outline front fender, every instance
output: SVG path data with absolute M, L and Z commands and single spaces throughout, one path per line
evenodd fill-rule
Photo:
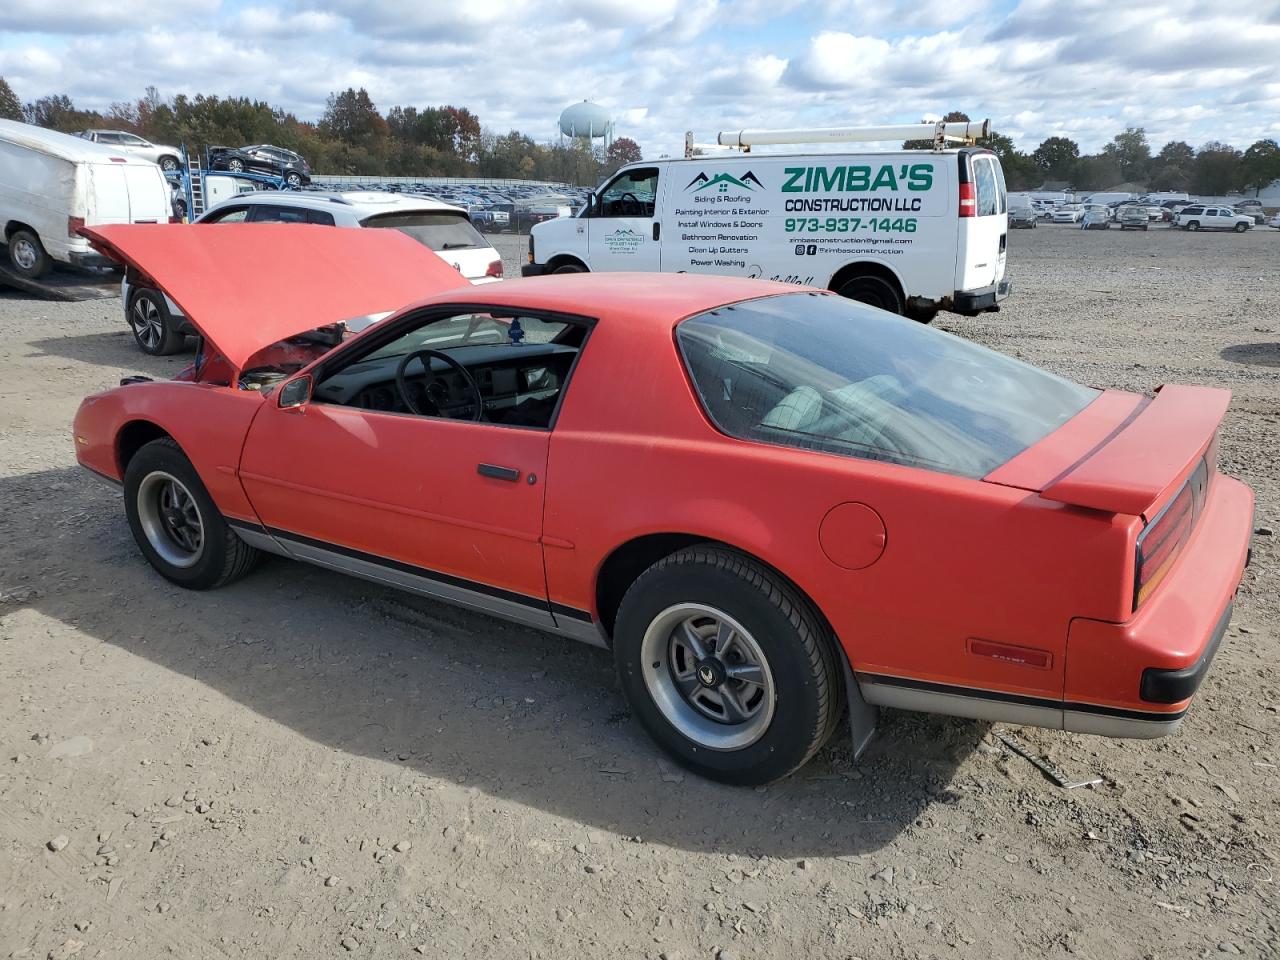
M 170 436 L 190 459 L 219 510 L 227 516 L 256 522 L 256 515 L 241 486 L 237 474 L 240 454 L 248 429 L 264 402 L 261 393 L 206 384 L 177 381 L 159 381 L 124 385 L 86 398 L 75 415 L 73 429 L 77 461 L 83 466 L 111 480 L 122 482 L 126 465 L 122 455 L 131 431 L 154 429 Z

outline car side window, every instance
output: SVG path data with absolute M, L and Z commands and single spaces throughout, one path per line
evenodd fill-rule
M 323 211 L 307 210 L 307 222 L 318 225 L 335 226 L 335 220 L 332 214 Z
M 259 204 L 254 206 L 249 222 L 307 223 L 309 211 L 303 208 L 291 207 L 281 205 Z
M 658 168 L 643 168 L 629 171 L 620 175 L 601 192 L 593 216 L 603 218 L 626 217 L 652 217 L 654 213 L 659 177 Z
M 392 414 L 477 421 L 508 427 L 550 429 L 589 330 L 589 321 L 493 311 L 426 316 L 416 322 L 400 323 L 380 336 L 373 332 L 362 339 L 358 351 L 339 356 L 321 371 L 312 400 Z
M 206 224 L 229 223 L 245 222 L 248 218 L 249 210 L 245 207 L 238 207 L 222 211 L 200 222 Z

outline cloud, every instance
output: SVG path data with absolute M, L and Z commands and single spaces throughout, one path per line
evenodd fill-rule
M 82 0 L 73 17 L 38 0 L 0 0 L 0 71 L 24 100 L 66 92 L 81 106 L 102 109 L 157 85 L 163 95 L 198 92 L 265 99 L 307 120 L 320 116 L 330 91 L 364 85 L 379 107 L 451 103 L 469 107 L 492 130 L 520 129 L 539 140 L 552 139 L 560 110 L 585 97 L 601 104 L 618 120 L 618 134 L 635 138 L 648 155 L 678 154 L 688 128 L 706 142 L 719 130 L 912 122 L 957 108 L 992 123 L 1028 150 L 1049 134 L 1069 136 L 1095 151 L 1126 125 L 1146 125 L 1151 141 L 1224 139 L 1240 146 L 1280 132 L 1280 0 L 1225 4 L 1218 0 L 1078 0 L 1065 9 L 1059 0 L 715 0 L 477 0 L 452 5 L 381 0 L 230 0 L 224 5 L 202 1 Z

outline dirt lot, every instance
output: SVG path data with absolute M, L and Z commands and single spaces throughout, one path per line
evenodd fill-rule
M 227 590 L 199 595 L 172 588 L 141 560 L 123 519 L 120 493 L 75 467 L 68 424 L 80 398 L 134 372 L 165 376 L 187 361 L 146 359 L 131 344 L 116 300 L 57 305 L 0 293 L 0 957 L 31 957 L 628 957 L 1095 958 L 1280 957 L 1280 699 L 1276 537 L 1259 533 L 1231 633 L 1181 734 L 1164 742 L 1125 742 L 887 712 L 879 739 L 856 766 L 841 740 L 791 780 L 758 790 L 723 788 L 671 769 L 627 715 L 607 653 L 293 563 L 275 560 Z M 1018 290 L 1003 312 L 971 320 L 944 314 L 939 326 L 1091 384 L 1145 390 L 1166 381 L 1227 385 L 1236 393 L 1223 435 L 1223 468 L 1255 487 L 1260 529 L 1280 521 L 1280 234 L 1090 233 L 1046 226 L 1010 236 L 1010 269 Z M 1064 791 L 995 739 L 1007 731 L 1078 779 L 1103 778 L 1098 786 Z M 525 239 L 508 239 L 508 275 L 516 273 Z

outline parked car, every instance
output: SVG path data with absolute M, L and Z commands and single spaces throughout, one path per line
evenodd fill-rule
M 158 573 L 184 589 L 217 588 L 248 573 L 261 552 L 307 561 L 610 648 L 632 713 L 671 757 L 702 775 L 739 784 L 761 784 L 794 772 L 823 747 L 848 704 L 856 755 L 874 732 L 877 705 L 1123 737 L 1157 737 L 1175 732 L 1225 635 L 1249 551 L 1255 501 L 1249 487 L 1218 472 L 1217 437 L 1231 394 L 1215 388 L 1164 386 L 1153 397 L 1084 387 L 943 332 L 832 293 L 736 277 L 621 272 L 551 276 L 471 288 L 426 250 L 389 231 L 324 231 L 282 224 L 215 229 L 103 227 L 89 232 L 96 244 L 184 305 L 204 338 L 201 358 L 172 381 L 132 382 L 85 399 L 72 425 L 78 462 L 123 487 L 124 513 L 140 552 Z M 340 328 L 348 316 L 397 311 L 355 337 Z
M 1236 213 L 1250 217 L 1254 221 L 1255 225 L 1265 223 L 1266 219 L 1265 212 L 1260 201 L 1255 200 L 1251 200 L 1234 204 L 1233 209 Z
M 12 269 L 28 280 L 43 276 L 55 261 L 81 267 L 106 266 L 106 262 L 76 230 L 84 224 L 164 222 L 171 218 L 170 189 L 160 168 L 149 160 L 106 145 L 24 123 L 0 119 L 0 226 Z
M 1148 230 L 1150 221 L 1145 208 L 1135 205 L 1125 205 L 1117 209 L 1116 219 L 1122 231 L 1126 229 L 1140 229 L 1144 231 Z
M 273 223 L 302 223 L 333 227 L 379 227 L 396 229 L 435 252 L 469 283 L 491 283 L 502 278 L 502 256 L 471 224 L 464 209 L 424 198 L 355 191 L 344 193 L 258 191 L 235 196 L 209 209 L 192 224 Z M 124 319 L 141 351 L 154 356 L 167 356 L 180 350 L 195 331 L 178 305 L 161 294 L 150 281 L 127 273 L 120 285 L 120 301 L 124 306 Z
M 1078 204 L 1064 204 L 1056 207 L 1053 212 L 1051 218 L 1054 223 L 1078 223 L 1083 216 L 1083 208 Z
M 1084 212 L 1083 216 L 1080 222 L 1082 229 L 1109 229 L 1111 224 L 1108 212 L 1095 209 Z
M 1029 206 L 1011 208 L 1008 215 L 1010 228 L 1019 229 L 1026 228 L 1033 229 L 1038 226 L 1039 216 L 1035 210 Z
M 1279 212 L 1266 221 L 1266 225 L 1273 228 L 1280 229 L 1280 212 Z
M 1217 229 L 1232 230 L 1242 233 L 1254 225 L 1253 217 L 1237 213 L 1229 207 L 1194 205 L 1183 209 L 1177 216 L 1176 225 L 1186 230 Z
M 311 170 L 305 159 L 295 152 L 270 145 L 253 145 L 239 148 L 212 146 L 208 148 L 210 169 L 225 170 L 235 173 L 247 172 L 281 177 L 290 188 L 297 188 L 311 183 Z
M 81 138 L 110 147 L 157 163 L 165 172 L 178 171 L 182 154 L 178 147 L 154 144 L 141 137 L 126 131 L 110 130 L 86 130 L 77 135 Z
M 337 194 L 261 191 L 237 195 L 213 207 L 195 221 L 195 225 L 242 223 L 307 223 L 322 226 L 392 228 L 406 234 L 444 259 L 461 277 L 472 283 L 485 283 L 502 278 L 502 257 L 469 221 L 466 210 L 428 199 L 367 192 L 353 192 Z M 183 348 L 187 336 L 195 333 L 178 304 L 162 295 L 150 281 L 125 273 L 121 295 L 125 318 L 141 351 L 153 355 L 169 355 Z M 210 176 L 209 180 L 232 180 L 228 177 Z

